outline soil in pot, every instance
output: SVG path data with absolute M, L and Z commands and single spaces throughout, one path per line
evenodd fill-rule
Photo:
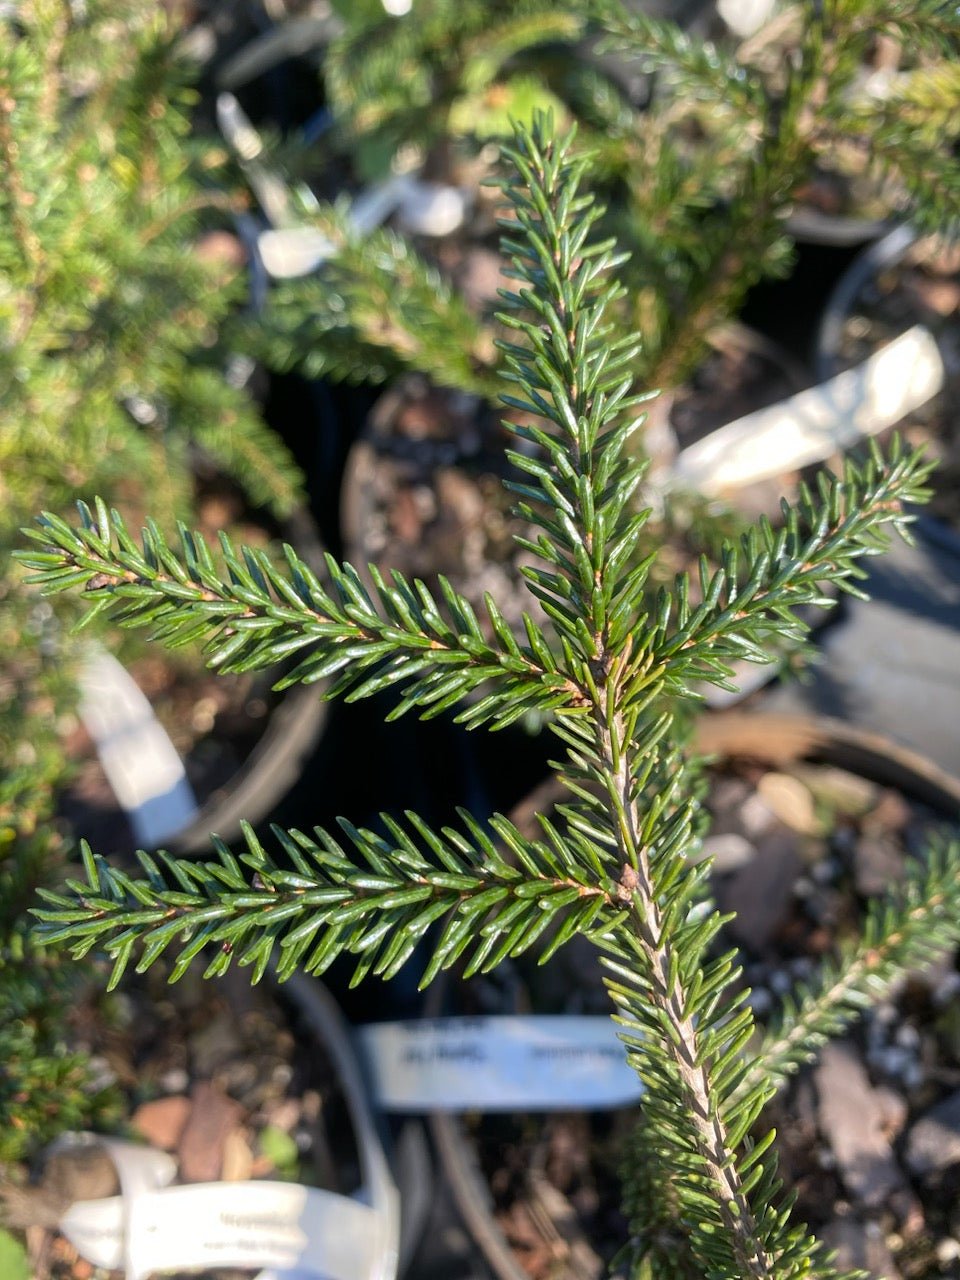
M 510 514 L 511 501 L 501 482 L 510 473 L 504 454 L 508 438 L 495 417 L 478 398 L 437 388 L 418 375 L 408 375 L 381 399 L 370 418 L 367 430 L 351 452 L 345 475 L 342 510 L 346 558 L 355 564 L 394 568 L 435 585 L 438 574 L 446 576 L 456 589 L 478 604 L 488 590 L 512 626 L 517 626 L 529 598 L 518 575 L 523 556 L 511 538 L 525 526 Z
M 610 1112 L 557 1112 L 542 1115 L 473 1113 L 458 1117 L 438 1114 L 430 1119 L 445 1178 L 450 1182 L 459 1209 L 497 1280 L 518 1280 L 523 1276 L 596 1280 L 608 1273 L 611 1260 L 630 1236 L 621 1208 L 620 1158 L 635 1118 L 633 1110 Z M 543 970 L 525 961 L 504 963 L 493 974 L 458 985 L 448 996 L 456 1013 L 468 1015 L 546 1013 L 610 1014 L 595 951 L 580 939 L 575 939 Z
M 746 742 L 747 720 L 741 716 L 726 734 L 721 720 L 713 746 L 727 740 L 733 750 L 715 774 L 709 800 L 714 825 L 705 846 L 717 856 L 716 895 L 721 909 L 740 911 L 732 932 L 745 957 L 743 981 L 752 991 L 751 1002 L 761 1025 L 783 995 L 812 978 L 821 959 L 855 933 L 869 903 L 902 877 L 906 858 L 922 856 L 937 833 L 956 829 L 959 791 L 954 780 L 866 735 L 826 722 L 825 734 L 813 749 L 790 739 L 796 721 L 770 721 L 769 738 L 780 750 Z M 797 1191 L 797 1215 L 839 1251 L 841 1265 L 865 1267 L 874 1277 L 955 1275 L 954 1223 L 938 1180 L 953 1163 L 942 1129 L 936 1156 L 927 1156 L 931 1115 L 949 1103 L 957 1088 L 956 1048 L 943 1029 L 955 1024 L 960 980 L 952 954 L 933 968 L 912 976 L 821 1053 L 772 1104 L 767 1118 L 778 1129 L 780 1158 L 786 1184 Z
M 724 941 L 740 946 L 752 1003 L 761 1027 L 786 993 L 813 976 L 820 961 L 855 931 L 869 903 L 902 875 L 905 858 L 921 856 L 932 836 L 960 814 L 960 785 L 920 761 L 847 729 L 784 717 L 764 725 L 763 718 L 741 717 L 732 734 L 715 731 L 706 746 L 726 757 L 712 769 L 706 805 L 713 822 L 703 849 L 715 856 L 714 893 L 720 909 L 739 912 Z M 763 1122 L 775 1124 L 786 1186 L 798 1190 L 798 1216 L 838 1249 L 846 1266 L 864 1266 L 876 1277 L 960 1276 L 953 1191 L 960 1183 L 960 1071 L 957 1066 L 960 974 L 951 955 L 933 970 L 911 978 L 802 1072 L 773 1104 Z M 478 1236 L 499 1279 L 601 1276 L 630 1233 L 620 1211 L 620 1163 L 635 1117 L 622 1113 L 436 1117 L 433 1124 L 453 1182 L 490 1207 Z M 542 970 L 524 960 L 456 990 L 457 1008 L 470 1012 L 609 1012 L 599 966 L 589 947 L 576 942 Z

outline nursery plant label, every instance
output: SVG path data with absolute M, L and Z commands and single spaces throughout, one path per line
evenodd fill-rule
M 675 462 L 675 478 L 710 496 L 822 460 L 834 453 L 895 424 L 936 395 L 945 385 L 946 370 L 936 337 L 919 324 L 899 336 L 862 363 L 785 400 L 732 421 L 681 451 Z
M 485 1110 L 489 1111 L 615 1108 L 635 1102 L 643 1092 L 612 1020 L 601 1016 L 534 1015 L 526 1016 L 454 1017 L 420 1021 L 373 1024 L 359 1028 L 359 1039 L 374 1097 L 384 1110 L 400 1112 Z
M 73 1204 L 59 1222 L 62 1232 L 88 1261 L 99 1267 L 125 1270 L 126 1280 L 143 1280 L 157 1272 L 197 1268 L 264 1268 L 258 1280 L 392 1280 L 395 1260 L 383 1214 L 358 1200 L 313 1188 L 278 1182 L 209 1183 L 178 1186 L 161 1185 L 170 1178 L 163 1153 L 112 1142 L 108 1145 L 121 1177 L 122 1196 Z M 158 1165 L 154 1174 L 148 1165 L 152 1159 Z
M 129 1280 L 143 1280 L 153 1272 L 191 1267 L 274 1267 L 282 1272 L 291 1270 L 327 1280 L 355 1280 L 376 1275 L 377 1256 L 382 1246 L 378 1215 L 368 1206 L 342 1196 L 293 1184 L 248 1182 L 228 1184 L 213 1183 L 173 1187 L 136 1200 L 127 1221 Z
M 131 822 L 137 841 L 152 849 L 188 825 L 197 814 L 197 805 L 179 755 L 156 716 L 148 700 L 122 665 L 108 652 L 93 648 L 80 670 L 80 717 L 96 745 L 100 763 L 116 797 Z

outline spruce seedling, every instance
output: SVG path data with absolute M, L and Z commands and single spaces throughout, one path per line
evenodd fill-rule
M 323 585 L 290 550 L 284 571 L 262 554 L 223 544 L 224 573 L 201 539 L 184 530 L 177 551 L 150 525 L 139 544 L 100 501 L 75 528 L 56 516 L 43 516 L 23 559 L 47 592 L 82 586 L 94 612 L 107 609 L 124 626 L 147 626 L 165 644 L 203 639 L 210 663 L 224 671 L 251 671 L 299 654 L 286 682 L 329 680 L 328 695 L 360 700 L 386 688 L 397 693 L 394 715 L 455 713 L 469 727 L 508 725 L 530 708 L 547 710 L 564 755 L 555 767 L 569 795 L 554 821 L 542 816 L 540 838 L 528 839 L 499 814 L 484 820 L 461 811 L 459 825 L 435 829 L 414 813 L 383 816 L 380 832 L 341 822 L 339 833 L 274 830 L 275 853 L 250 830 L 238 855 L 214 839 L 216 857 L 206 862 L 140 853 L 141 875 L 110 866 L 85 847 L 84 872 L 38 910 L 42 937 L 81 956 L 100 949 L 113 960 L 112 983 L 169 955 L 174 980 L 202 955 L 208 977 L 239 963 L 259 979 L 273 962 L 282 979 L 299 970 L 319 975 L 341 954 L 356 957 L 355 978 L 394 975 L 417 948 L 426 959 L 424 982 L 457 963 L 473 974 L 534 948 L 544 960 L 577 933 L 593 941 L 601 955 L 625 1051 L 644 1084 L 643 1126 L 628 1159 L 627 1200 L 634 1227 L 632 1273 L 765 1280 L 835 1275 L 807 1229 L 791 1223 L 761 1113 L 781 1081 L 908 966 L 956 943 L 960 934 L 960 844 L 938 851 L 870 918 L 863 942 L 788 1004 L 758 1053 L 750 1007 L 735 989 L 736 955 L 716 948 L 724 920 L 708 903 L 709 862 L 688 858 L 698 845 L 697 762 L 688 759 L 670 707 L 705 680 L 723 684 L 734 658 L 762 659 L 768 640 L 803 635 L 797 607 L 822 600 L 824 582 L 857 593 L 863 562 L 909 523 L 903 504 L 921 500 L 928 464 L 894 446 L 805 491 L 777 530 L 764 520 L 693 584 L 683 575 L 650 606 L 645 585 L 651 562 L 633 555 L 648 515 L 636 505 L 644 469 L 628 446 L 640 401 L 630 393 L 637 341 L 617 336 L 609 312 L 622 295 L 615 247 L 590 237 L 600 211 L 581 185 L 588 162 L 543 118 L 514 136 L 504 188 L 514 216 L 504 225 L 517 288 L 505 296 L 507 404 L 524 411 L 512 459 L 525 478 L 514 487 L 520 509 L 536 530 L 525 580 L 550 621 L 512 635 L 491 598 L 480 617 L 445 583 L 435 597 L 422 582 L 376 576 L 370 591 L 354 568 L 329 558 Z

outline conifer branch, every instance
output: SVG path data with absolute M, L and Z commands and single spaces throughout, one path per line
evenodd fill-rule
M 171 394 L 170 409 L 185 433 L 231 477 L 253 502 L 281 517 L 289 516 L 302 498 L 302 474 L 290 455 L 277 447 L 276 433 L 261 420 L 252 402 L 239 395 L 216 366 L 195 363 L 186 369 Z
M 702 1280 L 703 1270 L 690 1249 L 688 1234 L 685 1230 L 674 1175 L 670 1165 L 674 1153 L 664 1151 L 655 1124 L 642 1113 L 630 1136 L 629 1155 L 623 1162 L 624 1210 L 630 1222 L 631 1238 L 622 1255 L 614 1261 L 614 1269 L 620 1263 L 628 1265 L 631 1275 L 643 1275 L 645 1280 Z M 645 1272 L 637 1264 L 646 1264 Z
M 43 503 L 61 511 L 78 488 L 136 501 L 137 485 L 151 489 L 156 441 L 164 443 L 164 477 L 181 513 L 188 505 L 187 440 L 191 434 L 223 449 L 223 464 L 256 502 L 284 515 L 302 498 L 301 477 L 281 441 L 255 422 L 255 405 L 213 368 L 224 352 L 216 343 L 241 281 L 196 251 L 194 213 L 205 208 L 237 209 L 238 193 L 213 189 L 220 163 L 217 150 L 189 132 L 190 67 L 177 53 L 173 19 L 146 0 L 76 7 L 60 0 L 26 1 L 0 15 L 0 319 L 4 393 L 0 409 L 0 451 L 8 529 L 15 529 Z M 134 399 L 151 411 L 152 420 L 128 412 Z
M 826 580 L 850 595 L 864 596 L 857 583 L 868 575 L 859 562 L 881 552 L 889 543 L 891 530 L 906 538 L 912 518 L 904 505 L 925 501 L 929 493 L 924 484 L 934 466 L 916 453 L 904 453 L 899 438 L 895 437 L 886 461 L 873 441 L 867 462 L 859 467 L 848 459 L 841 477 L 819 474 L 819 502 L 804 485 L 796 508 L 784 508 L 784 525 L 776 532 L 766 519 L 742 539 L 740 548 L 725 547 L 721 566 L 712 572 L 702 559 L 697 587 L 701 603 L 691 608 L 692 585 L 687 575 L 678 576 L 673 593 L 660 592 L 656 621 L 646 634 L 635 634 L 635 643 L 645 669 L 653 655 L 652 670 L 662 670 L 667 689 L 692 694 L 691 682 L 705 681 L 727 687 L 731 661 L 769 662 L 769 642 L 778 637 L 799 645 L 808 629 L 795 612 L 801 606 L 833 607 L 836 601 L 822 592 Z M 750 566 L 746 581 L 741 578 L 740 565 Z
M 40 891 L 48 906 L 34 911 L 41 922 L 37 935 L 44 944 L 69 943 L 76 958 L 101 949 L 114 961 L 109 987 L 117 984 L 139 948 L 138 972 L 147 969 L 165 952 L 176 954 L 170 980 L 176 982 L 205 947 L 215 948 L 204 976 L 222 975 L 234 961 L 253 968 L 252 981 L 259 981 L 275 954 L 281 981 L 299 969 L 319 975 L 342 953 L 358 956 L 353 983 L 372 973 L 389 979 L 423 943 L 432 951 L 421 983 L 463 959 L 468 973 L 487 971 L 507 956 L 518 956 L 540 942 L 544 960 L 577 932 L 589 936 L 611 929 L 623 913 L 615 882 L 597 878 L 592 867 L 578 866 L 551 825 L 543 821 L 545 840 L 527 841 L 507 819 L 496 814 L 485 828 L 461 810 L 462 829 L 435 830 L 409 812 L 405 824 L 381 814 L 386 836 L 339 821 L 349 852 L 331 834 L 317 828 L 312 836 L 272 829 L 287 859 L 281 866 L 245 825 L 246 850 L 238 859 L 216 838 L 217 862 L 137 854 L 146 878 L 137 879 L 108 865 L 83 845 L 86 882 L 68 880 L 65 892 Z
M 383 170 L 398 147 L 415 146 L 424 152 L 449 145 L 455 108 L 483 96 L 499 79 L 503 79 L 512 60 L 541 45 L 573 43 L 583 35 L 586 23 L 582 5 L 557 4 L 550 0 L 492 0 L 465 4 L 460 0 L 427 0 L 410 20 L 398 21 L 388 13 L 350 23 L 328 51 L 324 69 L 327 90 L 339 131 L 348 145 L 378 159 Z M 464 112 L 464 122 L 475 120 L 475 112 Z
M 417 707 L 425 717 L 435 715 L 492 681 L 497 695 L 488 694 L 461 711 L 459 718 L 471 726 L 487 722 L 501 728 L 533 709 L 547 711 L 580 693 L 538 626 L 527 618 L 527 646 L 516 642 L 493 601 L 487 599 L 485 620 L 493 637 L 488 641 L 470 604 L 443 580 L 441 607 L 421 581 L 409 582 L 396 572 L 388 583 L 372 568 L 376 592 L 371 596 L 355 569 L 326 557 L 331 584 L 329 592 L 289 546 L 284 573 L 263 550 L 235 549 L 227 536 L 220 535 L 226 576 L 221 574 L 202 536 L 181 528 L 181 553 L 175 553 L 154 523 L 148 526 L 139 547 L 118 515 L 97 500 L 95 517 L 83 503 L 78 528 L 47 512 L 27 534 L 43 549 L 18 553 L 18 558 L 36 573 L 29 579 L 50 594 L 81 586 L 90 605 L 86 621 L 104 610 L 122 627 L 150 627 L 152 636 L 170 648 L 201 641 L 209 665 L 227 673 L 263 670 L 303 653 L 294 669 L 277 682 L 279 688 L 337 677 L 326 695 L 359 699 L 397 684 L 402 696 L 391 717 Z
M 702 99 L 731 107 L 758 117 L 765 106 L 762 92 L 756 81 L 750 79 L 736 60 L 712 43 L 697 38 L 673 23 L 607 0 L 601 0 L 594 7 L 605 34 L 601 47 L 614 51 L 625 52 L 639 59 L 646 70 L 666 70 L 676 82 L 675 89 L 682 95 L 691 94 Z
M 892 178 L 904 193 L 907 218 L 923 232 L 954 237 L 960 225 L 960 168 L 950 150 L 919 146 L 909 126 L 900 121 L 876 122 L 868 131 L 871 163 L 874 168 Z
M 631 167 L 636 239 L 644 248 L 637 270 L 659 307 L 641 366 L 646 383 L 664 388 L 679 387 L 703 355 L 705 336 L 736 313 L 753 283 L 786 270 L 791 246 L 785 235 L 785 220 L 819 159 L 849 148 L 850 137 L 862 137 L 869 149 L 868 162 L 877 172 L 895 175 L 904 212 L 926 230 L 952 233 L 957 219 L 956 165 L 950 153 L 950 134 L 930 138 L 928 122 L 891 104 L 888 123 L 880 103 L 866 103 L 854 128 L 848 93 L 879 30 L 899 35 L 907 46 L 955 58 L 960 47 L 960 20 L 954 6 L 923 0 L 904 5 L 866 0 L 802 3 L 795 44 L 778 63 L 776 76 L 687 35 L 671 23 L 625 12 L 618 0 L 599 0 L 596 12 L 612 46 L 663 70 L 649 120 L 640 125 L 647 145 Z M 682 138 L 677 146 L 674 113 L 698 101 L 706 105 L 695 118 L 706 138 L 694 149 Z M 683 172 L 691 176 L 691 193 L 684 194 Z M 666 220 L 669 231 L 658 234 L 657 222 Z
M 803 1280 L 836 1275 L 805 1228 L 789 1226 L 768 1134 L 756 1139 L 756 1122 L 778 1083 L 746 1051 L 755 1029 L 745 992 L 734 993 L 735 955 L 713 952 L 724 918 L 709 906 L 708 864 L 687 858 L 699 830 L 699 765 L 684 758 L 663 694 L 686 693 L 693 679 L 725 680 L 731 656 L 759 656 L 769 635 L 800 635 L 794 606 L 818 598 L 822 581 L 856 591 L 861 558 L 883 549 L 886 528 L 904 530 L 903 502 L 922 498 L 926 465 L 894 449 L 887 467 L 878 453 L 785 512 L 782 533 L 763 525 L 700 580 L 702 603 L 693 608 L 686 578 L 650 611 L 646 589 L 652 559 L 637 554 L 648 513 L 636 507 L 645 468 L 628 447 L 642 398 L 632 394 L 637 342 L 620 335 L 609 313 L 623 292 L 610 275 L 623 258 L 588 237 L 600 213 L 579 187 L 586 165 L 541 117 L 505 151 L 515 175 L 504 183 L 515 217 L 504 223 L 517 289 L 505 293 L 503 323 L 519 340 L 502 342 L 510 405 L 540 419 L 515 426 L 518 510 L 534 531 L 518 541 L 537 559 L 522 572 L 553 625 L 550 638 L 527 617 L 522 646 L 489 599 L 484 624 L 446 583 L 437 601 L 422 583 L 375 575 L 371 593 L 351 567 L 327 558 L 328 588 L 289 550 L 283 572 L 264 553 L 223 546 L 224 576 L 202 540 L 184 531 L 179 555 L 149 526 L 140 547 L 101 502 L 76 528 L 45 515 L 24 560 L 48 592 L 83 586 L 94 610 L 111 609 L 122 625 L 147 625 L 168 645 L 204 640 L 209 661 L 225 670 L 250 670 L 299 654 L 283 683 L 334 678 L 331 693 L 357 699 L 392 685 L 402 693 L 395 715 L 414 707 L 427 716 L 479 695 L 458 714 L 466 724 L 507 725 L 530 706 L 548 710 L 567 757 L 556 769 L 569 791 L 559 827 L 541 818 L 542 840 L 527 841 L 501 817 L 435 832 L 413 814 L 404 823 L 382 816 L 385 837 L 341 823 L 347 842 L 276 832 L 286 857 L 281 867 L 248 832 L 246 853 L 203 863 L 140 855 L 146 878 L 134 879 L 85 853 L 86 883 L 74 880 L 41 911 L 43 934 L 82 955 L 98 945 L 112 955 L 116 981 L 142 942 L 141 969 L 172 947 L 175 977 L 210 943 L 208 974 L 219 974 L 236 958 L 259 975 L 278 948 L 281 972 L 322 970 L 338 953 L 358 955 L 357 974 L 396 972 L 421 940 L 430 956 L 425 980 L 459 957 L 474 971 L 532 947 L 552 929 L 545 956 L 579 931 L 601 951 L 628 1056 L 645 1086 L 645 1117 L 655 1138 L 652 1153 L 689 1246 L 690 1271 L 717 1280 Z M 882 981 L 906 958 L 922 957 L 932 909 L 943 938 L 954 938 L 958 891 L 938 888 L 960 861 L 956 850 L 867 931 Z M 781 1076 L 815 1043 L 820 1027 L 859 1000 L 860 978 L 841 988 L 837 977 L 781 1035 Z
M 960 842 L 934 843 L 925 860 L 909 859 L 904 881 L 883 898 L 870 903 L 861 934 L 843 945 L 835 958 L 823 965 L 815 982 L 801 988 L 787 999 L 776 1022 L 764 1035 L 741 1087 L 748 1090 L 762 1079 L 778 1087 L 814 1057 L 818 1049 L 859 1017 L 864 1009 L 882 1000 L 906 973 L 930 964 L 960 943 Z
M 882 32 L 902 41 L 906 47 L 954 58 L 960 55 L 960 19 L 955 6 L 947 0 L 834 0 L 836 19 L 867 38 L 871 38 Z
M 27 211 L 35 202 L 35 195 L 27 190 L 22 177 L 19 150 L 14 136 L 13 115 L 23 107 L 15 97 L 14 76 L 23 74 L 26 68 L 22 65 L 9 69 L 0 65 L 0 179 L 5 197 L 2 203 L 10 222 L 10 226 L 25 260 L 36 272 L 42 268 L 43 252 L 39 238 L 33 228 Z

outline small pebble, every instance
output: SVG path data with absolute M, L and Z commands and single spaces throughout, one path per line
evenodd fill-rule
M 445 185 L 412 180 L 399 209 L 399 219 L 404 229 L 411 233 L 429 236 L 448 236 L 463 223 L 467 207 L 467 199 L 460 189 Z
M 108 1017 L 114 1022 L 117 1027 L 125 1029 L 132 1024 L 136 1015 L 136 1007 L 131 997 L 124 992 L 114 991 L 109 995 Z
M 916 1027 L 909 1023 L 905 1023 L 898 1028 L 895 1034 L 895 1043 L 905 1049 L 917 1049 L 920 1045 L 921 1039 Z
M 919 1088 L 926 1081 L 926 1073 L 922 1063 L 915 1058 L 904 1070 L 901 1077 L 904 1085 L 908 1090 L 914 1090 Z
M 87 1059 L 88 1078 L 88 1087 L 93 1091 L 98 1091 L 106 1089 L 116 1084 L 118 1079 L 116 1073 L 106 1058 L 95 1054 Z
M 788 827 L 799 834 L 815 835 L 822 833 L 822 823 L 816 812 L 814 798 L 809 788 L 797 778 L 782 773 L 770 772 L 763 776 L 758 785 L 758 794 L 773 813 Z
M 938 1007 L 942 1007 L 949 1003 L 960 991 L 960 974 L 955 971 L 949 971 L 938 976 L 938 980 L 932 992 L 933 1001 Z
M 913 1055 L 911 1051 L 895 1046 L 888 1046 L 868 1055 L 872 1065 L 885 1076 L 893 1078 L 903 1078 L 913 1063 Z
M 175 1150 L 189 1118 L 191 1108 L 190 1099 L 183 1095 L 169 1095 L 140 1105 L 131 1118 L 131 1127 L 150 1145 L 165 1151 Z
M 735 833 L 709 835 L 702 843 L 702 858 L 712 857 L 714 861 L 714 871 L 720 873 L 731 871 L 749 863 L 756 855 L 756 847 L 743 836 Z
M 177 1067 L 165 1071 L 159 1078 L 158 1083 L 161 1090 L 168 1094 L 180 1094 L 186 1092 L 189 1087 L 190 1079 L 187 1070 Z
M 761 987 L 752 990 L 748 999 L 748 1003 L 756 1016 L 761 1017 L 767 1013 L 771 1008 L 773 1004 L 773 999 L 771 993 L 766 989 Z
M 289 1084 L 293 1076 L 293 1067 L 288 1063 L 281 1063 L 273 1068 L 271 1075 L 271 1079 L 274 1084 L 284 1088 Z
M 743 802 L 740 812 L 740 816 L 743 827 L 748 837 L 757 837 L 768 831 L 775 824 L 776 816 L 768 803 L 759 794 L 753 793 Z
M 814 864 L 810 870 L 810 876 L 815 883 L 822 886 L 833 883 L 837 878 L 840 869 L 837 861 L 832 858 L 823 858 Z
M 779 995 L 785 994 L 792 989 L 794 983 L 789 973 L 784 970 L 776 970 L 770 976 L 769 980 L 770 986 L 775 993 Z

